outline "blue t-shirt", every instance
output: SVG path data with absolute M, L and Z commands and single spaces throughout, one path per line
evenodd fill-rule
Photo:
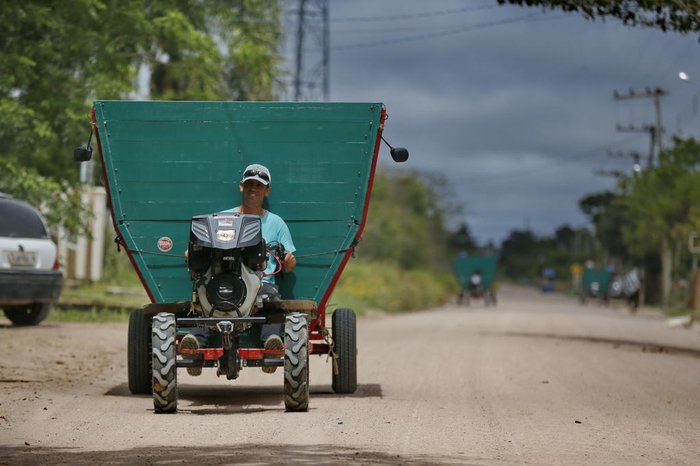
M 265 211 L 264 215 L 261 217 L 262 235 L 267 245 L 274 243 L 279 243 L 283 245 L 286 252 L 295 252 L 296 250 L 288 227 L 281 217 L 269 211 Z M 275 280 L 275 276 L 271 275 L 280 266 L 271 254 L 268 253 L 267 266 L 264 272 L 264 276 L 263 281 L 269 283 L 274 284 Z M 232 208 L 224 212 L 237 212 L 237 208 Z M 284 260 L 283 256 L 280 260 Z

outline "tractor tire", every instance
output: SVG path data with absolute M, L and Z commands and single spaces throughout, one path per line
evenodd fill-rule
M 131 312 L 129 319 L 127 356 L 128 356 L 128 383 L 129 389 L 132 394 L 151 394 L 152 370 L 151 327 L 151 318 L 145 316 L 143 309 L 137 309 Z
M 51 308 L 51 303 L 44 303 L 38 302 L 29 305 L 13 307 L 4 309 L 5 316 L 16 326 L 34 326 L 45 320 L 48 315 Z
M 350 394 L 355 392 L 357 388 L 357 363 L 356 356 L 357 352 L 356 341 L 356 317 L 353 309 L 341 308 L 334 311 L 332 317 L 332 333 L 335 351 L 337 356 L 337 361 L 338 375 L 333 370 L 332 387 L 334 392 L 340 394 Z
M 154 408 L 156 413 L 176 413 L 178 396 L 177 385 L 176 348 L 177 344 L 176 335 L 176 322 L 175 315 L 171 313 L 159 313 L 153 318 L 152 327 L 152 385 Z
M 295 312 L 286 316 L 284 341 L 285 354 L 284 359 L 284 391 L 285 411 L 290 412 L 304 412 L 308 410 L 309 396 L 308 324 L 305 314 Z

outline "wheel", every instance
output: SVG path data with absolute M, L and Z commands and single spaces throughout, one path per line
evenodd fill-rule
M 332 386 L 335 393 L 344 394 L 354 393 L 357 387 L 356 344 L 356 317 L 353 309 L 336 309 L 332 316 L 332 325 L 334 346 L 337 357 L 337 364 L 338 374 L 333 371 Z
M 129 389 L 132 394 L 146 394 L 151 393 L 152 369 L 151 318 L 146 316 L 143 309 L 138 309 L 131 312 L 129 319 L 128 338 L 128 381 Z
M 154 407 L 156 413 L 164 413 L 177 412 L 177 394 L 176 339 L 176 320 L 173 313 L 159 313 L 153 318 L 152 325 L 152 386 Z
M 30 326 L 37 325 L 47 317 L 51 307 L 51 303 L 35 303 L 28 305 L 3 309 L 7 318 L 17 326 Z
M 286 411 L 307 411 L 309 402 L 308 344 L 308 327 L 306 316 L 301 313 L 291 313 L 286 316 L 284 343 L 285 350 L 284 363 L 284 381 L 285 407 Z

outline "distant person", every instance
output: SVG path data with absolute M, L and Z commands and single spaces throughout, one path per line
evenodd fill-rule
M 638 310 L 640 298 L 641 281 L 638 267 L 634 267 L 622 278 L 622 290 L 625 296 L 630 309 L 633 313 Z
M 469 286 L 470 292 L 473 296 L 480 296 L 483 291 L 483 281 L 482 274 L 480 269 L 476 269 L 473 273 L 470 278 Z

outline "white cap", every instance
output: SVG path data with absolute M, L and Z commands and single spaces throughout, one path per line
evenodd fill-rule
M 269 170 L 265 166 L 258 164 L 252 164 L 247 166 L 243 174 L 243 179 L 242 177 L 241 184 L 248 180 L 255 180 L 265 185 L 269 185 L 271 181 L 271 176 Z

